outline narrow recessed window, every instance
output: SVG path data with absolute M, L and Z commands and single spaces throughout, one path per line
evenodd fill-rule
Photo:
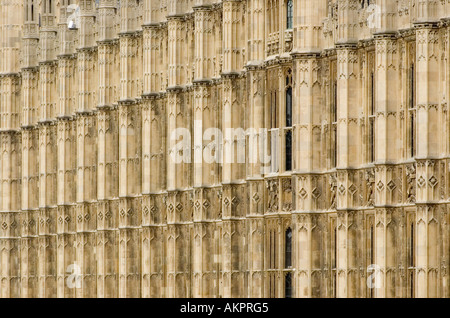
M 286 90 L 286 127 L 292 127 L 292 87 L 288 87 Z
M 286 158 L 285 163 L 286 167 L 286 171 L 291 171 L 292 169 L 292 131 L 290 130 L 286 132 L 285 140 L 286 146 L 285 152 Z
M 412 270 L 410 273 L 410 298 L 414 298 L 414 273 Z
M 333 256 L 332 265 L 332 269 L 333 289 L 333 297 L 336 298 L 337 296 L 337 229 L 335 226 L 333 232 L 333 240 L 332 244 L 333 248 L 333 253 L 332 258 Z
M 409 98 L 410 128 L 409 134 L 410 144 L 410 155 L 411 157 L 415 157 L 416 153 L 416 129 L 415 120 L 416 122 L 415 113 L 415 107 L 416 109 L 415 100 L 415 67 L 413 63 L 410 68 L 409 81 L 410 90 L 409 88 L 410 95 Z
M 290 268 L 292 265 L 292 231 L 289 227 L 286 231 L 285 236 L 285 268 Z
M 414 250 L 414 225 L 415 224 L 411 223 L 410 234 L 410 267 L 414 267 L 415 266 L 415 262 L 414 257 L 415 259 Z
M 410 107 L 411 109 L 415 108 L 415 67 L 413 63 L 410 68 Z
M 374 230 L 373 226 L 371 226 L 370 233 L 370 263 L 373 264 L 374 264 Z
M 374 85 L 375 87 L 374 78 L 374 74 L 373 71 L 370 75 L 370 93 L 369 120 L 369 162 L 374 162 L 375 160 L 375 114 L 375 92 Z
M 409 246 L 409 272 L 410 270 L 409 276 L 410 298 L 414 298 L 415 294 L 415 289 L 414 291 L 415 283 L 415 234 L 414 223 L 412 222 L 410 226 L 410 239 Z
M 286 85 L 285 116 L 286 131 L 285 134 L 285 171 L 292 171 L 292 131 L 293 119 L 292 121 L 293 116 L 292 93 L 293 93 L 292 88 L 292 70 L 288 69 L 288 75 L 286 78 Z
M 337 81 L 333 81 L 332 100 L 332 104 L 331 108 L 332 116 L 332 166 L 334 169 L 337 165 Z
M 374 121 L 371 117 L 369 120 L 369 160 L 370 162 L 374 162 L 375 160 L 374 141 L 375 143 L 374 128 Z
M 279 171 L 279 147 L 278 149 L 280 136 L 278 127 L 279 123 L 277 95 L 277 89 L 271 87 L 270 98 L 270 132 L 269 130 L 270 136 L 270 141 L 271 165 L 271 173 L 275 173 Z
M 332 104 L 333 112 L 333 122 L 337 122 L 337 81 L 334 81 L 333 86 L 333 106 Z
M 271 231 L 273 230 L 269 231 L 269 268 L 272 269 L 276 269 L 276 235 L 275 231 Z
M 370 76 L 370 115 L 374 115 L 375 111 L 375 88 L 374 73 L 372 72 Z
M 271 118 L 270 123 L 271 121 L 271 128 L 278 128 L 277 117 L 277 95 L 276 91 L 272 91 L 274 92 L 271 92 L 271 110 L 270 114 Z
M 288 0 L 287 3 L 287 29 L 293 29 L 293 2 L 292 0 Z
M 415 115 L 413 111 L 412 111 L 410 115 L 410 143 L 411 141 L 410 150 L 411 150 L 410 155 L 411 157 L 415 157 L 415 142 L 416 144 L 415 137 L 415 129 L 416 131 L 415 124 Z
M 274 111 L 274 126 L 272 127 L 277 128 L 278 128 L 278 118 L 277 113 L 278 115 L 277 102 L 277 93 L 275 90 L 274 95 L 273 109 Z
M 285 277 L 285 298 L 292 298 L 292 282 L 291 273 L 287 273 Z
M 269 233 L 269 268 L 272 269 L 273 267 L 273 235 L 271 230 Z
M 370 256 L 370 265 L 374 264 L 374 230 L 373 226 L 371 226 L 370 231 L 370 252 L 369 250 Z M 374 294 L 374 289 L 372 288 L 370 288 L 370 298 L 373 298 Z

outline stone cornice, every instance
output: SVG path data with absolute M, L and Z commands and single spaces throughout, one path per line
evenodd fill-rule
M 114 38 L 116 39 L 108 39 L 98 40 L 97 43 L 98 46 L 108 46 L 106 45 L 112 46 L 117 44 L 118 42 L 118 38 Z
M 0 73 L 0 78 L 13 77 L 20 78 L 21 76 L 20 72 L 11 72 L 9 73 Z
M 337 50 L 355 50 L 357 48 L 358 44 L 358 42 L 339 42 L 335 44 L 336 51 Z
M 192 83 L 194 87 L 199 86 L 212 86 L 213 84 L 213 80 L 211 79 L 195 79 Z
M 98 46 L 91 46 L 87 47 L 80 47 L 76 49 L 77 53 L 83 52 L 88 53 L 93 53 L 97 51 L 98 50 Z
M 315 59 L 320 57 L 322 52 L 320 51 L 312 51 L 308 52 L 291 52 L 291 55 L 293 59 Z
M 232 72 L 222 72 L 221 76 L 223 77 L 221 78 L 227 79 L 231 79 L 236 78 L 240 76 L 241 72 L 236 72 L 230 71 Z
M 132 98 L 128 99 L 122 99 L 118 101 L 118 105 L 121 106 L 129 106 L 134 105 L 138 102 L 134 99 L 130 99 Z
M 414 28 L 418 29 L 427 28 L 438 28 L 439 24 L 439 21 L 418 21 L 413 23 Z
M 70 59 L 68 60 L 72 59 L 76 59 L 77 57 L 76 53 L 66 53 L 62 54 L 58 54 L 57 56 L 57 60 Z

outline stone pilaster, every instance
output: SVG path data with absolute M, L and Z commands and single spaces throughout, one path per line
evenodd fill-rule
M 0 159 L 1 165 L 0 180 L 2 184 L 0 211 L 0 245 L 1 257 L 0 262 L 1 266 L 0 273 L 0 278 L 5 284 L 1 291 L 1 297 L 21 297 L 21 292 L 20 284 L 21 274 L 19 265 L 21 258 L 20 234 L 21 230 L 20 223 L 21 221 L 19 212 L 21 199 L 20 198 L 20 167 L 21 157 L 21 134 L 16 130 L 12 130 L 4 129 L 2 124 L 0 135 L 0 144 L 2 151 Z
M 70 288 L 67 283 L 67 279 L 71 273 L 69 266 L 76 263 L 75 252 L 76 199 L 77 188 L 75 187 L 76 179 L 76 128 L 75 121 L 70 117 L 59 117 L 57 123 L 57 196 L 58 211 L 57 222 L 57 273 L 58 275 L 57 288 L 58 297 L 64 298 L 67 297 L 75 297 L 75 289 Z
M 57 213 L 56 209 L 57 199 L 57 156 L 56 145 L 57 133 L 56 126 L 54 121 L 48 121 L 39 123 L 39 218 L 38 222 L 39 236 L 39 254 L 38 258 L 39 280 L 39 297 L 57 297 L 56 277 L 57 278 L 56 266 L 48 266 L 47 259 L 56 260 L 56 247 L 57 243 L 56 236 L 56 219 Z M 47 105 L 45 98 L 43 103 Z
M 264 21 L 265 13 L 265 1 L 254 0 L 250 0 L 247 4 L 248 16 L 248 22 L 251 27 L 249 29 L 248 39 L 249 39 L 247 47 L 248 57 L 249 64 L 258 64 L 264 60 L 265 44 L 265 25 Z
M 137 69 L 139 59 L 143 56 L 141 47 L 142 39 L 142 34 L 136 31 L 140 26 L 137 22 L 137 7 L 135 1 L 126 1 L 121 7 L 121 21 L 119 37 L 120 65 L 119 135 L 119 259 L 119 297 L 141 297 L 141 256 L 139 252 L 141 247 L 140 232 L 142 210 L 140 193 L 142 189 L 142 125 L 141 100 L 137 98 L 143 93 L 140 87 L 141 71 Z
M 192 242 L 194 255 L 193 270 L 193 297 L 211 297 L 215 280 L 212 274 L 214 254 L 210 252 L 213 250 L 214 224 L 210 222 L 215 219 L 210 210 L 211 206 L 211 195 L 214 189 L 204 189 L 200 187 L 210 187 L 218 182 L 218 163 L 221 155 L 218 140 L 212 140 L 212 136 L 207 135 L 210 130 L 219 128 L 218 118 L 219 110 L 215 109 L 217 104 L 213 103 L 212 96 L 211 80 L 214 73 L 213 66 L 214 50 L 214 36 L 212 32 L 213 22 L 213 14 L 211 6 L 205 5 L 194 6 L 195 30 L 200 30 L 195 32 L 195 51 L 194 98 L 193 111 L 194 165 L 193 184 L 195 188 L 194 193 L 194 207 L 193 224 L 194 237 Z
M 98 161 L 96 144 L 98 131 L 97 124 L 97 116 L 92 112 L 99 104 L 97 97 L 98 91 L 94 89 L 98 84 L 98 73 L 95 68 L 99 54 L 95 46 L 95 3 L 91 0 L 81 0 L 79 6 L 79 19 L 77 59 L 78 75 L 78 100 L 76 120 L 77 170 L 77 183 L 83 186 L 77 187 L 76 200 L 77 204 L 76 211 L 76 263 L 80 270 L 81 289 L 77 289 L 77 297 L 93 297 L 97 295 L 97 269 L 95 260 L 96 256 L 97 239 L 94 231 L 97 229 L 97 165 Z
M 119 261 L 119 296 L 124 297 L 140 297 L 140 255 L 138 252 L 140 248 L 139 238 L 141 217 L 141 199 L 139 195 L 141 192 L 141 170 L 142 164 L 141 151 L 142 153 L 141 144 L 142 135 L 141 126 L 141 107 L 139 103 L 134 103 L 130 101 L 123 101 L 119 103 L 119 216 Z
M 436 288 L 438 276 L 435 272 L 439 261 L 438 254 L 429 252 L 437 238 L 437 230 L 433 228 L 439 226 L 435 205 L 430 205 L 439 199 L 439 186 L 438 161 L 434 160 L 439 154 L 439 140 L 435 133 L 439 128 L 439 87 L 438 82 L 439 62 L 436 56 L 439 48 L 439 32 L 432 23 L 416 24 L 416 76 L 417 80 L 416 85 L 417 114 L 416 125 L 418 130 L 416 147 L 417 169 L 417 203 L 421 204 L 417 209 L 417 234 L 416 245 L 417 249 L 416 266 L 416 297 L 438 297 Z M 433 10 L 430 3 L 426 10 Z M 419 5 L 424 6 L 421 2 Z
M 311 286 L 312 264 L 311 260 L 312 254 L 312 240 L 311 233 L 313 225 L 312 224 L 312 218 L 310 214 L 298 214 L 295 219 L 296 224 L 295 235 L 296 239 L 294 243 L 294 255 L 296 255 L 293 262 L 296 269 L 294 282 L 295 296 L 301 298 L 311 297 Z
M 293 52 L 298 53 L 305 53 L 316 52 L 320 50 L 321 43 L 319 39 L 320 39 L 322 31 L 322 19 L 325 15 L 326 11 L 326 1 L 316 1 L 312 2 L 307 0 L 299 0 L 293 2 L 294 7 L 293 32 Z
M 37 128 L 30 126 L 30 128 L 22 128 L 22 165 L 21 170 L 22 184 L 21 197 L 22 201 L 21 208 L 22 235 L 21 270 L 21 279 L 22 285 L 21 296 L 26 297 L 38 297 L 37 280 L 37 257 L 38 247 L 37 249 L 38 240 L 37 236 L 38 212 L 39 203 L 38 196 L 39 190 L 38 186 L 39 180 L 39 165 L 38 161 L 39 141 L 39 133 Z

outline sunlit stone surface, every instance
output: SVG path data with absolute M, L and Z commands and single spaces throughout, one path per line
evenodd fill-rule
M 429 0 L 107 0 L 0 0 L 0 297 L 449 297 L 450 119 L 447 100 L 450 96 L 450 1 Z

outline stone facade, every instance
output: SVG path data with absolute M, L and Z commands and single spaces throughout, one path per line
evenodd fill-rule
M 450 1 L 439 0 L 0 0 L 0 297 L 450 297 L 449 267 L 450 263 L 450 119 L 447 100 L 450 96 Z M 210 128 L 247 130 L 247 135 L 223 141 L 201 140 Z M 205 161 L 202 154 L 221 157 L 245 149 L 244 161 Z M 171 134 L 181 128 L 193 136 L 187 147 L 177 148 Z M 191 160 L 174 161 L 178 154 L 191 154 Z M 271 161 L 249 159 L 256 151 Z M 262 140 L 258 151 L 249 146 L 254 139 Z M 260 128 L 270 137 L 263 140 Z

